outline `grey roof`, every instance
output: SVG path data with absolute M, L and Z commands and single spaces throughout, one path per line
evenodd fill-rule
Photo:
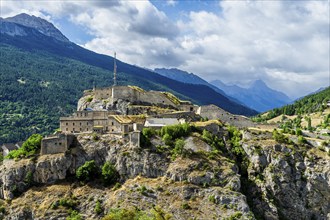
M 10 151 L 15 150 L 17 150 L 19 148 L 15 145 L 17 144 L 11 143 L 6 143 L 2 145 L 2 149 L 5 150 L 6 150 L 6 149 Z
M 179 124 L 179 121 L 175 118 L 147 118 L 145 124 L 146 127 L 162 127 L 168 125 L 172 125 Z

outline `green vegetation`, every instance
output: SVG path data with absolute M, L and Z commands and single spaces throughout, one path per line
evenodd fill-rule
M 89 161 L 85 162 L 85 164 L 81 166 L 77 169 L 76 174 L 77 179 L 83 182 L 87 182 L 92 180 L 98 176 L 98 169 L 96 165 L 94 160 Z
M 98 200 L 96 203 L 94 210 L 95 213 L 97 214 L 101 214 L 103 211 L 103 209 L 100 201 Z
M 102 167 L 102 177 L 104 184 L 109 185 L 113 184 L 118 180 L 119 176 L 119 175 L 117 171 L 114 166 L 114 165 L 107 161 Z
M 214 195 L 210 195 L 208 198 L 210 202 L 215 203 L 216 203 L 216 200 Z
M 77 210 L 71 210 L 68 217 L 67 216 L 66 220 L 81 220 L 83 219 L 81 215 L 79 214 Z
M 294 102 L 294 104 L 285 106 L 281 108 L 277 108 L 270 111 L 267 114 L 263 115 L 261 114 L 253 118 L 253 120 L 259 122 L 268 120 L 276 117 L 283 114 L 288 115 L 296 115 L 309 114 L 315 112 L 322 111 L 327 108 L 327 101 L 330 101 L 330 87 L 329 87 L 324 90 L 318 93 L 307 96 L 301 99 Z
M 209 144 L 212 148 L 212 150 L 223 150 L 225 145 L 222 139 L 217 136 L 212 134 L 208 131 L 204 129 L 202 133 L 202 137 L 205 142 Z
M 8 159 L 17 159 L 27 157 L 33 155 L 35 155 L 39 151 L 41 147 L 41 143 L 42 137 L 40 134 L 32 134 L 22 145 L 22 147 L 16 150 L 11 151 L 5 158 Z
M 290 144 L 292 143 L 292 140 L 291 142 L 287 136 L 286 136 L 281 132 L 275 129 L 274 130 L 272 133 L 272 135 L 273 139 L 279 143 Z
M 134 209 L 111 209 L 107 216 L 101 219 L 104 220 L 169 220 L 173 217 L 169 214 L 165 213 L 162 209 L 157 206 L 154 207 L 154 208 L 150 210 L 150 212 L 143 211 L 136 208 Z
M 183 137 L 185 137 L 189 135 L 191 131 L 191 127 L 188 123 L 184 123 L 184 124 L 173 125 L 167 126 L 162 127 L 159 134 L 164 138 L 165 135 L 169 135 L 169 137 L 173 140 Z
M 181 208 L 187 210 L 187 209 L 191 209 L 190 205 L 186 202 L 183 202 L 181 206 Z

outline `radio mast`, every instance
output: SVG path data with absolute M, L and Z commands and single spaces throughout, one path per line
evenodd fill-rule
M 113 72 L 114 76 L 113 80 L 114 82 L 113 86 L 116 86 L 117 85 L 116 76 L 117 71 L 116 60 L 116 52 L 114 52 L 114 71 Z

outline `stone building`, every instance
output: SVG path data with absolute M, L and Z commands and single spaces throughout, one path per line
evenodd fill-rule
M 68 134 L 60 133 L 55 136 L 47 137 L 43 138 L 41 142 L 41 150 L 40 154 L 43 155 L 48 154 L 52 154 L 63 153 L 67 151 L 74 143 L 75 137 L 73 134 Z
M 142 130 L 145 119 L 145 117 L 137 115 L 112 115 L 107 111 L 78 111 L 71 116 L 67 117 L 60 117 L 60 128 L 63 133 L 79 133 L 90 132 L 107 133 L 105 132 L 114 133 L 122 133 L 124 134 L 134 130 Z

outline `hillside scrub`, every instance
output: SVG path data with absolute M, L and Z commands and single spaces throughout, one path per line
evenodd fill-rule
M 94 160 L 90 160 L 92 161 L 88 161 L 77 169 L 76 174 L 77 179 L 83 182 L 88 182 L 92 180 L 97 177 L 99 172 Z
M 12 159 L 21 158 L 29 156 L 34 155 L 39 151 L 41 147 L 41 143 L 42 137 L 40 134 L 32 134 L 22 145 L 22 147 L 16 150 L 11 151 L 5 158 L 8 159 Z
M 102 173 L 101 171 L 102 177 L 102 179 L 105 185 L 110 185 L 116 183 L 119 177 L 119 175 L 114 165 L 107 161 L 102 167 Z

